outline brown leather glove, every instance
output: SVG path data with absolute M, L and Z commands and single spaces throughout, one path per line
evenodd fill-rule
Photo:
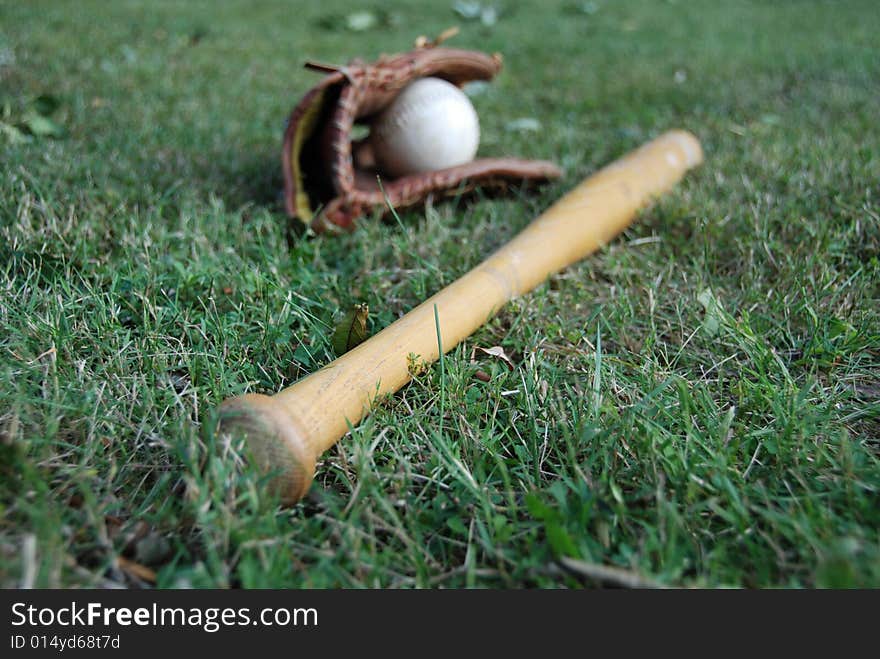
M 289 215 L 317 231 L 350 230 L 357 219 L 378 209 L 383 214 L 388 211 L 385 196 L 395 209 L 420 205 L 430 196 L 452 196 L 477 187 L 503 187 L 507 185 L 545 181 L 560 176 L 561 170 L 553 163 L 512 158 L 484 158 L 453 167 L 391 179 L 381 175 L 382 187 L 377 183 L 377 172 L 368 152 L 366 139 L 352 143 L 352 130 L 355 123 L 367 125 L 386 107 L 407 84 L 416 79 L 429 76 L 441 78 L 459 86 L 474 80 L 490 80 L 501 70 L 501 56 L 441 47 L 423 41 L 413 51 L 393 56 L 384 56 L 370 65 L 354 59 L 346 68 L 311 64 L 305 66 L 326 73 L 325 77 L 308 92 L 292 112 L 284 137 L 283 158 L 286 209 Z

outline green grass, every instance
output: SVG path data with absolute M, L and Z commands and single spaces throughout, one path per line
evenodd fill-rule
M 124 558 L 155 571 L 157 586 L 280 587 L 587 587 L 611 583 L 596 565 L 669 586 L 880 586 L 880 135 L 879 15 L 874 2 L 598 2 L 592 15 L 573 3 L 506 2 L 497 26 L 462 22 L 447 3 L 393 2 L 394 26 L 365 32 L 323 29 L 320 19 L 352 11 L 337 3 L 163 2 L 0 2 L 0 100 L 18 117 L 39 94 L 56 95 L 65 136 L 0 146 L 0 584 L 50 586 L 144 585 Z M 382 406 L 323 457 L 308 500 L 287 510 L 264 496 L 259 476 L 241 464 L 241 446 L 220 443 L 210 431 L 211 412 L 224 398 L 248 391 L 272 393 L 330 360 L 333 317 L 357 301 L 368 302 L 376 331 L 473 266 L 589 172 L 672 126 L 689 128 L 703 140 L 708 161 L 608 248 L 520 299 Z M 566 167 L 566 178 L 536 194 L 444 203 L 340 237 L 288 240 L 279 201 L 281 132 L 286 114 L 317 77 L 300 67 L 305 59 L 333 62 L 406 49 L 418 34 L 435 34 L 455 22 L 463 26 L 453 45 L 504 52 L 506 71 L 475 100 L 483 128 L 482 153 L 551 158 Z M 517 367 L 469 359 L 474 346 L 502 345 Z M 526 116 L 541 120 L 541 134 L 510 132 L 506 124 Z

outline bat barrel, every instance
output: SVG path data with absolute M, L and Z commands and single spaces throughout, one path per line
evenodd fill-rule
M 702 162 L 702 149 L 694 136 L 684 131 L 670 131 L 592 175 L 542 214 L 521 233 L 477 267 L 356 348 L 274 396 L 251 394 L 227 400 L 220 406 L 220 432 L 244 434 L 259 468 L 278 474 L 272 482 L 284 501 L 291 504 L 303 496 L 311 483 L 317 458 L 368 413 L 376 397 L 396 391 L 410 380 L 410 354 L 429 364 L 439 357 L 434 307 L 438 313 L 443 351 L 449 351 L 492 317 L 507 301 L 534 288 L 552 274 L 600 248 L 628 226 L 641 208 L 676 184 L 688 170 Z

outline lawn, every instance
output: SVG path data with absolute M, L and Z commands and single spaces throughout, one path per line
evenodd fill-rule
M 351 20 L 353 5 L 333 2 L 3 2 L 0 6 L 0 537 L 0 586 L 315 587 L 588 587 L 615 585 L 770 587 L 880 586 L 880 65 L 876 1 L 501 2 L 497 21 L 466 20 L 447 2 L 388 2 L 373 27 Z M 514 302 L 444 359 L 383 404 L 322 458 L 309 498 L 290 509 L 276 505 L 252 468 L 240 467 L 242 446 L 214 436 L 211 412 L 227 397 L 246 392 L 272 393 L 331 360 L 333 321 L 357 302 L 368 303 L 375 332 L 469 269 L 590 172 L 673 126 L 692 130 L 703 142 L 707 162 L 607 248 Z M 433 35 L 456 23 L 462 31 L 449 45 L 504 53 L 505 71 L 473 100 L 482 121 L 481 154 L 550 158 L 566 168 L 565 178 L 537 192 L 439 203 L 339 237 L 291 237 L 280 200 L 280 143 L 286 114 L 317 77 L 300 66 L 307 59 L 338 63 L 407 49 L 419 34 Z M 516 366 L 470 358 L 474 346 L 502 346 Z

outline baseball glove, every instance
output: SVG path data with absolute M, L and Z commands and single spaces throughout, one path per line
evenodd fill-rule
M 470 81 L 492 79 L 501 69 L 501 56 L 437 46 L 441 39 L 429 43 L 421 37 L 413 51 L 393 56 L 383 56 L 371 65 L 355 59 L 345 68 L 309 63 L 305 67 L 325 73 L 324 78 L 306 94 L 290 115 L 283 146 L 283 166 L 286 209 L 289 215 L 317 231 L 350 230 L 358 218 L 374 212 L 384 214 L 388 211 L 385 196 L 395 209 L 419 205 L 432 196 L 456 195 L 478 187 L 497 187 L 550 180 L 561 175 L 560 169 L 551 162 L 506 158 L 478 159 L 462 165 L 393 179 L 382 176 L 380 188 L 366 138 L 352 142 L 352 131 L 356 123 L 367 126 L 411 80 L 429 76 L 442 78 L 460 87 Z

